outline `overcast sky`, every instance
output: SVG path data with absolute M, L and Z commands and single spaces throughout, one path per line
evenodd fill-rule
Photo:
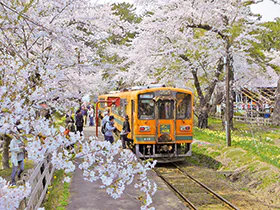
M 276 17 L 280 17 L 280 5 L 278 5 L 274 4 L 271 0 L 264 0 L 264 2 L 258 4 L 251 7 L 253 12 L 256 13 L 261 14 L 262 16 L 262 20 L 265 21 L 273 21 Z M 126 2 L 133 3 L 133 0 L 103 0 L 103 3 L 104 1 L 109 2 Z
M 276 17 L 280 17 L 280 5 L 277 5 L 272 2 L 269 0 L 263 0 L 265 1 L 256 5 L 253 5 L 251 8 L 254 13 L 258 13 L 262 15 L 262 20 L 265 21 L 271 21 L 275 19 Z

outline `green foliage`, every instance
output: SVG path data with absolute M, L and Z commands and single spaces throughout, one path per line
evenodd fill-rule
M 54 112 L 52 118 L 53 118 L 55 127 L 58 128 L 61 126 L 63 127 L 65 126 L 65 122 L 66 118 L 65 115 L 58 112 Z
M 278 18 L 274 21 L 272 21 L 264 23 L 263 26 L 267 28 L 268 31 L 263 31 L 260 36 L 259 38 L 261 41 L 260 46 L 261 44 L 261 48 L 266 50 L 268 51 L 275 50 L 280 51 L 280 35 L 279 37 L 280 31 L 280 18 Z
M 114 14 L 120 18 L 121 20 L 126 21 L 130 23 L 136 23 L 136 24 L 141 22 L 142 18 L 135 13 L 136 8 L 131 4 L 127 3 L 121 3 L 117 4 L 113 4 L 113 8 Z M 132 38 L 133 39 L 135 37 L 135 33 L 133 32 L 126 32 L 124 36 L 112 35 L 112 36 L 108 38 L 108 41 L 113 44 L 117 44 L 121 45 L 128 44 Z
M 260 66 L 262 66 L 264 70 L 268 64 L 271 68 L 272 68 L 278 73 L 280 73 L 280 67 L 276 65 L 269 63 L 270 60 L 265 56 L 264 52 L 267 52 L 280 51 L 280 36 L 279 38 L 280 30 L 280 18 L 278 18 L 274 21 L 266 22 L 261 25 L 265 28 L 263 30 L 259 30 L 255 32 L 255 35 L 257 35 L 257 40 L 258 38 L 259 42 L 253 42 L 252 45 L 253 47 L 249 50 L 250 54 Z
M 120 16 L 120 19 L 126 21 L 130 22 L 131 23 L 140 23 L 142 19 L 142 18 L 136 15 L 136 8 L 131 4 L 123 2 L 124 3 L 117 3 L 113 4 L 113 10 L 115 15 Z

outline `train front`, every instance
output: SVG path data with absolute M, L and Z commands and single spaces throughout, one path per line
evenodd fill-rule
M 137 97 L 136 110 L 137 115 L 134 120 L 135 124 L 133 129 L 134 135 L 135 150 L 138 157 L 145 158 L 151 158 L 158 159 L 159 162 L 168 162 L 181 161 L 185 159 L 185 156 L 191 156 L 191 144 L 193 140 L 193 95 L 191 91 L 173 88 L 162 88 L 158 90 L 147 90 L 139 93 Z

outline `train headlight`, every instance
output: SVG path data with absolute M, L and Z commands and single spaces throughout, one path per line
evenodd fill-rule
M 184 126 L 180 126 L 180 131 L 190 131 L 191 130 L 191 126 L 189 125 L 182 125 Z
M 150 131 L 150 126 L 140 126 L 140 130 L 141 132 L 145 132 Z

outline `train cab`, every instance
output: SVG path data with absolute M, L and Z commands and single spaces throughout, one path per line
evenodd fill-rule
M 133 149 L 137 156 L 141 158 L 152 158 L 157 159 L 161 162 L 166 162 L 181 161 L 185 159 L 185 156 L 191 156 L 191 144 L 193 140 L 193 95 L 192 91 L 186 89 L 167 87 L 155 87 L 153 88 L 133 89 L 133 90 L 100 96 L 100 99 L 105 99 L 109 101 L 114 101 L 115 103 L 110 104 L 111 113 L 115 118 L 116 126 L 120 132 L 121 130 L 125 114 L 129 116 L 131 131 L 128 136 L 133 142 Z

